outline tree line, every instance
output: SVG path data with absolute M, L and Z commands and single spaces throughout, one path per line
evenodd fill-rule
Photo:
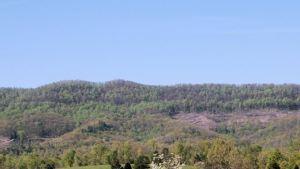
M 269 109 L 298 110 L 300 107 L 300 86 L 291 84 L 278 85 L 268 84 L 264 84 L 260 85 L 256 84 L 236 85 L 218 84 L 187 85 L 159 86 L 144 85 L 128 81 L 119 80 L 103 83 L 96 83 L 81 81 L 64 81 L 51 84 L 32 89 L 24 89 L 4 88 L 0 89 L 0 111 L 5 112 L 10 108 L 21 109 L 28 108 L 33 108 L 42 104 L 52 107 L 63 105 L 81 105 L 91 103 L 100 103 L 108 106 L 143 107 L 149 109 L 149 111 L 158 112 L 166 111 L 172 114 L 180 111 L 189 112 L 201 112 L 205 111 L 212 112 L 223 112 L 242 111 L 254 109 Z M 160 109 L 157 107 L 166 107 Z
M 25 153 L 19 156 L 15 156 L 4 152 L 0 156 L 0 168 L 11 169 L 53 169 L 63 167 L 83 166 L 108 164 L 113 169 L 127 169 L 131 168 L 138 169 L 146 169 L 151 167 L 162 168 L 167 166 L 175 168 L 179 168 L 185 165 L 189 165 L 201 169 L 245 169 L 298 169 L 300 164 L 299 142 L 291 143 L 289 147 L 284 149 L 264 149 L 258 145 L 246 144 L 238 144 L 232 140 L 223 138 L 217 138 L 210 140 L 202 140 L 195 142 L 177 142 L 167 147 L 158 143 L 145 143 L 148 145 L 146 148 L 141 145 L 134 145 L 129 142 L 114 144 L 109 146 L 102 144 L 96 144 L 90 148 L 80 149 L 70 149 L 65 151 L 61 154 L 43 154 L 37 155 L 37 152 Z M 155 144 L 159 145 L 153 146 Z

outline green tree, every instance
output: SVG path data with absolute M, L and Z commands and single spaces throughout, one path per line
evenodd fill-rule
M 42 159 L 41 162 L 40 168 L 43 169 L 55 169 L 56 167 L 55 166 L 55 162 L 53 160 L 49 159 Z
M 15 169 L 18 164 L 17 160 L 14 158 L 10 155 L 7 155 L 5 156 L 4 169 Z M 18 160 L 19 162 L 20 160 L 21 159 Z
M 67 166 L 72 167 L 73 166 L 75 162 L 75 158 L 76 152 L 75 150 L 71 150 L 69 151 L 65 154 L 64 158 L 63 158 L 65 162 L 67 165 Z
M 104 155 L 108 152 L 108 148 L 104 145 L 100 144 L 97 144 L 93 146 L 91 151 L 90 154 L 90 159 L 92 164 L 95 165 L 100 165 L 104 163 Z
M 5 160 L 6 162 L 6 157 L 4 155 L 0 154 L 0 168 L 4 168 Z
M 283 159 L 284 161 L 284 157 L 279 150 L 275 150 L 275 151 L 271 153 L 267 161 L 267 163 L 266 168 L 269 169 L 280 169 L 280 165 L 279 164 Z
M 236 147 L 234 142 L 229 140 L 219 139 L 215 139 L 212 143 L 207 155 L 207 160 L 205 164 L 205 168 L 210 169 L 241 169 L 239 168 L 248 169 L 252 169 L 253 166 L 251 166 L 249 160 L 244 157 L 237 147 Z
M 111 168 L 112 169 L 120 169 L 121 167 L 118 157 L 118 153 L 117 150 L 114 150 L 108 157 L 108 163 L 110 164 Z
M 195 159 L 192 159 L 193 155 L 192 156 L 193 151 L 191 145 L 181 143 L 181 142 L 178 143 L 176 143 L 175 146 L 176 146 L 175 149 L 175 153 L 181 156 L 182 160 L 186 162 L 186 163 L 193 162 L 191 161 Z
M 132 161 L 132 148 L 130 143 L 129 142 L 125 142 L 122 147 L 122 151 L 123 149 L 122 153 L 123 157 L 122 158 L 124 162 L 128 161 Z

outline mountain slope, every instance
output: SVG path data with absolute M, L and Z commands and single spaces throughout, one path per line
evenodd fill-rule
M 97 141 L 109 143 L 116 140 L 131 140 L 135 142 L 146 142 L 153 139 L 165 144 L 171 143 L 180 140 L 196 140 L 219 136 L 231 136 L 241 141 L 245 139 L 262 144 L 274 145 L 287 128 L 280 129 L 281 123 L 275 124 L 273 120 L 280 120 L 291 116 L 281 116 L 288 112 L 297 113 L 300 108 L 300 86 L 291 84 L 281 85 L 266 84 L 262 85 L 253 84 L 243 85 L 228 85 L 216 84 L 161 86 L 145 85 L 123 80 L 117 80 L 104 83 L 97 83 L 82 81 L 62 81 L 31 89 L 0 88 L 0 136 L 16 139 L 16 143 L 30 143 L 37 141 L 47 144 L 58 140 L 63 145 L 64 140 L 79 145 L 91 144 Z M 274 142 L 262 141 L 257 137 L 276 138 Z M 296 131 L 298 126 L 293 121 L 294 127 Z M 94 121 L 96 125 L 87 125 Z M 276 129 L 270 129 L 272 125 Z M 287 121 L 284 125 L 291 123 Z

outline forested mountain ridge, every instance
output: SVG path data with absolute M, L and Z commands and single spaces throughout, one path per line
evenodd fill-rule
M 83 81 L 62 81 L 35 88 L 28 89 L 14 88 L 0 88 L 0 134 L 0 135 L 9 137 L 16 138 L 19 132 L 23 132 L 28 138 L 43 138 L 56 137 L 73 130 L 90 119 L 100 119 L 105 122 L 114 121 L 119 122 L 111 128 L 119 132 L 128 132 L 127 136 L 139 140 L 147 139 L 151 138 L 147 134 L 153 133 L 153 137 L 159 137 L 158 133 L 164 134 L 174 130 L 175 123 L 193 124 L 194 130 L 201 128 L 215 130 L 222 133 L 226 132 L 232 123 L 241 123 L 237 121 L 244 121 L 243 123 L 258 121 L 271 121 L 281 119 L 276 116 L 286 116 L 286 112 L 300 110 L 300 85 L 288 84 L 282 85 L 264 84 L 260 85 L 256 84 L 239 85 L 217 84 L 203 84 L 199 85 L 185 84 L 170 86 L 163 86 L 145 85 L 129 81 L 121 80 L 116 80 L 103 83 L 98 83 Z M 164 123 L 167 121 L 172 123 L 170 131 L 166 126 L 160 127 L 156 124 Z M 165 122 L 158 122 L 154 120 L 158 116 L 166 121 Z M 253 112 L 257 110 L 272 111 L 271 113 Z M 156 132 L 151 129 L 157 128 Z M 237 127 L 237 131 L 241 128 Z
M 0 138 L 5 141 L 0 143 L 0 155 L 5 153 L 5 158 L 11 157 L 21 164 L 21 161 L 17 160 L 19 156 L 36 155 L 43 157 L 53 157 L 57 166 L 67 166 L 59 163 L 70 153 L 76 151 L 77 165 L 85 165 L 106 164 L 106 159 L 95 159 L 95 152 L 113 153 L 115 149 L 123 164 L 132 159 L 136 159 L 138 154 L 145 154 L 150 157 L 154 151 L 161 150 L 167 147 L 173 151 L 182 155 L 187 163 L 192 164 L 209 155 L 205 154 L 199 156 L 198 152 L 205 153 L 208 149 L 202 145 L 211 147 L 212 139 L 227 138 L 236 142 L 237 146 L 246 147 L 253 143 L 266 148 L 277 148 L 298 145 L 300 136 L 300 126 L 298 122 L 300 118 L 300 85 L 290 84 L 277 85 L 269 84 L 253 84 L 239 85 L 217 84 L 184 84 L 169 86 L 146 85 L 122 80 L 117 80 L 104 83 L 98 83 L 83 81 L 62 81 L 35 88 L 0 88 Z M 201 150 L 192 148 L 199 145 Z M 105 157 L 110 154 L 103 154 L 100 156 Z M 84 164 L 79 161 L 85 161 Z
M 171 113 L 182 111 L 183 112 L 201 112 L 205 111 L 212 112 L 226 112 L 241 111 L 255 109 L 269 109 L 296 110 L 300 109 L 300 85 L 289 84 L 281 85 L 265 84 L 261 85 L 255 84 L 238 85 L 216 84 L 212 84 L 192 85 L 188 84 L 169 86 L 155 86 L 145 85 L 123 80 L 117 80 L 104 83 L 95 83 L 83 81 L 63 81 L 43 86 L 33 89 L 26 89 L 4 88 L 0 88 L 0 110 L 5 110 L 9 105 L 24 104 L 39 104 L 43 103 L 56 104 L 83 104 L 91 102 L 117 105 L 124 105 L 129 106 L 148 103 L 165 103 L 171 105 L 170 109 Z

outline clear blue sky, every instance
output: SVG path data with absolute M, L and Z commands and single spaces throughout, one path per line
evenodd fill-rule
M 300 83 L 300 0 L 253 0 L 249 1 L 235 0 L 211 0 L 207 1 L 197 0 L 53 0 L 0 0 L 0 86 L 29 87 L 34 87 L 54 81 L 77 79 L 100 82 L 116 79 L 125 79 L 148 84 L 204 83 Z

